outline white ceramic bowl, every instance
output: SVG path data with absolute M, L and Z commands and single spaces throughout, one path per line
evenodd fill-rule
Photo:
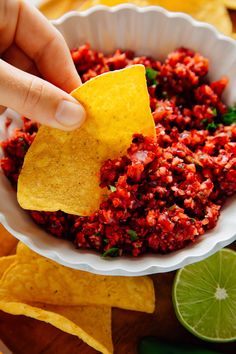
M 132 49 L 139 55 L 150 55 L 156 58 L 163 59 L 171 51 L 177 47 L 184 46 L 199 51 L 210 59 L 210 69 L 209 76 L 211 80 L 219 79 L 224 74 L 231 79 L 223 97 L 228 104 L 236 103 L 236 42 L 220 34 L 210 25 L 195 21 L 185 14 L 168 12 L 161 8 L 155 7 L 138 8 L 132 5 L 121 5 L 113 8 L 98 6 L 81 13 L 70 12 L 53 23 L 62 32 L 70 48 L 78 46 L 86 42 L 90 42 L 93 48 L 106 52 L 111 52 L 117 48 Z M 39 228 L 23 210 L 18 206 L 15 193 L 7 180 L 0 170 L 0 220 L 10 233 L 23 242 L 36 252 L 69 267 L 88 271 L 100 274 L 121 275 L 140 275 L 171 271 L 182 267 L 188 264 L 202 260 L 236 239 L 236 198 L 231 199 L 223 209 L 216 228 L 199 238 L 197 242 L 183 249 L 167 255 L 147 255 L 137 258 L 117 258 L 110 260 L 104 260 L 98 254 L 88 251 L 80 251 L 75 249 L 72 243 L 54 238 Z M 4 119 L 0 119 L 0 139 L 6 138 L 10 132 L 4 128 Z M 8 110 L 7 115 L 13 116 L 15 125 L 20 124 L 19 117 L 13 112 Z

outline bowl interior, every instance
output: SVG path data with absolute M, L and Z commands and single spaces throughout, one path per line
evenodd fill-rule
M 113 8 L 100 5 L 83 12 L 79 15 L 75 12 L 71 12 L 65 15 L 60 19 L 53 21 L 54 25 L 63 35 L 70 49 L 77 47 L 85 43 L 90 43 L 92 48 L 107 53 L 113 53 L 117 48 L 133 50 L 138 55 L 147 55 L 161 60 L 165 59 L 170 52 L 179 47 L 186 47 L 198 51 L 209 59 L 209 79 L 214 81 L 219 79 L 223 76 L 229 77 L 229 83 L 224 94 L 224 99 L 229 106 L 236 102 L 236 90 L 232 89 L 236 86 L 236 48 L 235 41 L 221 34 L 211 25 L 193 20 L 190 16 L 182 13 L 172 13 L 167 11 L 160 7 L 152 6 L 139 8 L 133 5 L 119 5 Z

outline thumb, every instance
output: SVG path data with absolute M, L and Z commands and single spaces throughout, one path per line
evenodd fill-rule
M 85 111 L 82 105 L 71 96 L 62 90 L 51 84 L 37 77 L 20 70 L 1 60 L 0 61 L 0 105 L 2 105 L 13 109 L 22 115 L 30 119 L 33 119 L 41 124 L 68 131 L 78 128 L 82 125 L 85 119 Z

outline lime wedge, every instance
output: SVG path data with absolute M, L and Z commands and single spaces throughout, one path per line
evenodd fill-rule
M 228 249 L 223 249 L 212 256 L 202 261 L 185 267 L 177 272 L 173 288 L 173 301 L 176 314 L 181 323 L 191 332 L 198 337 L 207 341 L 224 342 L 236 340 L 236 252 Z

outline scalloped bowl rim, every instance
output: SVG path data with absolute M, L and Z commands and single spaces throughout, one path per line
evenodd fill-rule
M 70 11 L 66 13 L 57 19 L 51 21 L 56 27 L 62 24 L 73 17 L 87 17 L 94 13 L 101 11 L 104 11 L 109 13 L 113 13 L 118 12 L 124 10 L 133 10 L 139 13 L 155 12 L 164 14 L 167 18 L 181 18 L 186 20 L 195 27 L 207 28 L 213 32 L 217 38 L 226 41 L 235 45 L 235 40 L 227 36 L 220 32 L 212 25 L 206 22 L 199 21 L 194 19 L 194 18 L 187 14 L 182 12 L 171 12 L 160 6 L 153 6 L 155 5 L 148 6 L 144 6 L 140 7 L 133 4 L 126 3 L 110 7 L 105 5 L 96 5 L 88 9 L 79 12 L 75 11 Z
M 90 264 L 85 261 L 80 260 L 79 254 L 87 253 L 91 254 L 95 254 L 97 259 L 100 255 L 91 251 L 82 251 L 78 250 L 78 260 L 71 262 L 62 257 L 64 256 L 53 249 L 44 250 L 38 247 L 34 242 L 34 240 L 12 228 L 5 215 L 0 212 L 0 221 L 9 232 L 28 246 L 34 251 L 39 254 L 55 261 L 67 267 L 83 270 L 98 274 L 122 275 L 129 276 L 135 276 L 158 273 L 167 272 L 180 268 L 184 266 L 201 260 L 209 256 L 232 242 L 236 239 L 236 234 L 221 240 L 219 240 L 212 244 L 208 243 L 208 248 L 199 253 L 200 249 L 195 247 L 201 240 L 204 236 L 199 237 L 197 242 L 171 254 L 161 256 L 164 257 L 169 257 L 171 261 L 166 265 L 161 264 L 160 258 L 155 265 L 155 255 L 148 254 L 137 258 L 127 257 L 123 257 L 110 260 L 105 260 L 98 265 L 94 260 Z M 232 39 L 218 32 L 212 25 L 194 20 L 191 16 L 180 12 L 170 12 L 158 6 L 154 6 L 138 7 L 132 4 L 122 4 L 113 7 L 109 7 L 102 5 L 98 5 L 81 12 L 72 11 L 65 14 L 57 20 L 51 22 L 57 27 L 63 25 L 72 18 L 76 17 L 80 18 L 89 16 L 97 12 L 102 11 L 113 13 L 129 9 L 141 13 L 155 12 L 160 13 L 169 18 L 181 18 L 185 20 L 194 27 L 203 28 L 210 30 L 218 40 L 230 43 L 236 48 L 236 42 Z M 177 262 L 173 261 L 177 253 L 182 255 Z M 122 266 L 122 260 L 128 261 L 129 265 Z M 145 259 L 146 264 L 140 265 L 140 259 Z M 69 241 L 57 240 L 61 243 Z M 135 264 L 135 268 L 129 267 Z

